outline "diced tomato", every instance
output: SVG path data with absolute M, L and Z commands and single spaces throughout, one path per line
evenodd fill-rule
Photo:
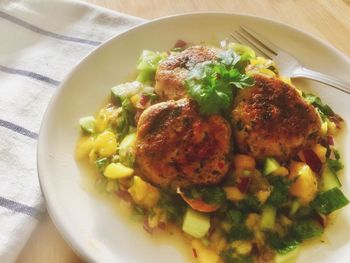
M 205 202 L 201 199 L 200 198 L 194 199 L 189 198 L 179 189 L 178 188 L 177 192 L 190 207 L 195 210 L 201 212 L 207 212 L 205 213 L 213 212 L 220 208 L 220 205 L 209 204 Z

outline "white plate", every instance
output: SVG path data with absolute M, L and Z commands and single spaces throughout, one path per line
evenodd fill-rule
M 109 204 L 91 194 L 82 188 L 82 180 L 84 173 L 78 166 L 73 156 L 75 145 L 79 135 L 78 119 L 82 116 L 91 115 L 104 104 L 112 86 L 127 81 L 134 72 L 137 59 L 143 49 L 158 50 L 169 50 L 178 39 L 199 43 L 203 41 L 217 44 L 240 25 L 245 25 L 262 34 L 298 58 L 306 66 L 350 81 L 350 60 L 329 45 L 307 34 L 282 24 L 255 17 L 230 14 L 207 13 L 175 16 L 157 20 L 141 25 L 113 38 L 90 54 L 77 66 L 63 83 L 48 107 L 41 128 L 38 149 L 38 168 L 41 185 L 51 217 L 65 238 L 80 255 L 90 261 L 99 262 L 184 262 L 186 258 L 185 254 L 167 242 L 160 243 L 154 242 L 138 227 L 131 227 L 122 216 L 118 216 Z M 298 262 L 310 262 L 310 258 L 315 262 L 350 262 L 350 237 L 348 233 L 350 226 L 350 205 L 341 211 L 333 226 L 328 229 L 326 236 L 329 242 L 316 244 L 304 250 L 298 258 Z M 316 93 L 350 124 L 350 96 L 323 85 L 306 81 L 297 82 Z M 347 164 L 345 174 L 350 172 L 350 138 L 345 127 L 341 141 L 341 152 Z M 343 178 L 345 193 L 350 197 L 350 187 L 349 178 Z

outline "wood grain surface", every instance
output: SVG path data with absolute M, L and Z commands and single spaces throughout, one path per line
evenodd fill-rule
M 267 18 L 286 23 L 299 29 L 317 36 L 327 41 L 344 53 L 350 56 L 350 0 L 112 0 L 85 0 L 87 2 L 107 8 L 132 15 L 150 19 L 173 14 L 189 12 L 208 11 L 222 11 L 261 16 Z M 46 214 L 42 219 L 29 241 L 18 258 L 17 263 L 71 263 L 82 262 L 64 241 Z

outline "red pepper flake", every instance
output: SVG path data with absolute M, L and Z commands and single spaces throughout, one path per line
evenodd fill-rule
M 224 162 L 219 162 L 218 164 L 218 168 L 221 169 L 223 169 L 225 165 Z
M 197 252 L 195 248 L 192 248 L 193 255 L 196 259 L 198 256 Z

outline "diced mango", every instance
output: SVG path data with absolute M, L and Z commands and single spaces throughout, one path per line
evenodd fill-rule
M 158 203 L 160 196 L 159 190 L 155 187 L 148 183 L 144 181 L 139 177 L 138 176 L 134 176 L 134 180 L 133 184 L 128 190 L 136 204 L 147 208 L 151 208 L 155 206 Z
M 245 240 L 240 240 L 232 242 L 232 248 L 234 248 L 237 253 L 241 255 L 248 255 L 251 251 L 253 246 L 251 241 Z
M 192 248 L 196 251 L 198 263 L 218 263 L 220 259 L 220 258 L 217 253 L 214 252 L 214 251 L 207 247 L 203 245 L 201 241 L 197 239 L 193 239 L 195 240 L 192 240 Z
M 294 183 L 290 187 L 289 191 L 293 196 L 298 197 L 299 201 L 303 204 L 307 204 L 314 199 L 317 191 L 317 179 L 315 174 L 307 164 L 300 162 L 292 162 L 290 167 L 290 171 L 289 178 L 291 179 L 295 179 Z
M 226 198 L 229 200 L 234 201 L 239 201 L 244 199 L 245 198 L 245 194 L 242 193 L 237 187 L 233 186 L 228 186 L 230 187 L 224 187 L 224 190 L 226 194 Z
M 326 161 L 326 158 L 327 148 L 323 146 L 320 144 L 315 144 L 312 148 L 312 149 L 321 161 L 323 163 L 327 162 Z
M 77 144 L 75 153 L 77 160 L 82 159 L 88 156 L 90 151 L 91 151 L 94 146 L 94 138 L 90 136 L 84 136 L 80 138 Z
M 289 173 L 288 169 L 286 167 L 280 166 L 280 167 L 276 169 L 276 170 L 272 172 L 272 175 L 277 176 L 287 176 Z
M 259 191 L 255 193 L 255 195 L 259 202 L 263 204 L 264 203 L 265 203 L 268 198 L 269 197 L 271 193 L 271 189 L 262 189 L 264 190 L 259 190 Z
M 105 131 L 100 134 L 99 134 L 95 140 L 94 144 L 94 148 L 97 153 L 102 157 L 109 157 L 115 154 L 117 150 L 117 142 L 116 137 L 114 133 L 109 131 Z
M 132 168 L 127 167 L 120 163 L 111 163 L 105 168 L 104 172 L 104 176 L 111 179 L 120 179 L 129 177 L 133 175 L 134 171 Z
M 256 165 L 255 159 L 253 157 L 246 155 L 242 154 L 238 154 L 233 156 L 233 160 L 234 168 L 237 170 L 250 170 L 255 169 Z

